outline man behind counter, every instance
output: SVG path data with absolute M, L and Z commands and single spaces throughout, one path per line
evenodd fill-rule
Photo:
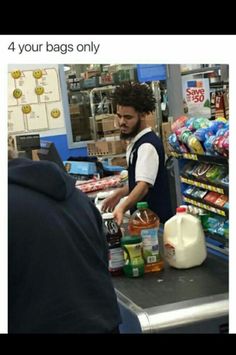
M 117 189 L 114 193 L 104 200 L 102 207 L 103 211 L 113 210 L 114 216 L 118 224 L 122 223 L 124 214 L 128 209 L 131 213 L 135 212 L 137 201 L 147 201 L 150 209 L 154 211 L 159 217 L 162 224 L 172 216 L 170 195 L 167 174 L 165 166 L 165 157 L 163 145 L 161 139 L 146 125 L 145 118 L 150 113 L 155 110 L 155 98 L 151 89 L 148 85 L 136 83 L 125 83 L 115 89 L 113 96 L 114 104 L 116 108 L 118 123 L 120 130 L 120 138 L 129 141 L 126 154 L 129 178 L 129 185 Z M 129 196 L 117 206 L 121 198 L 128 195 Z

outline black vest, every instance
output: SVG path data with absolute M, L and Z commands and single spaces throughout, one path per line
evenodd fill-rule
M 136 185 L 135 178 L 135 167 L 136 165 L 138 148 L 145 143 L 149 143 L 153 145 L 157 152 L 159 157 L 159 167 L 157 176 L 153 187 L 150 187 L 148 193 L 142 199 L 142 201 L 147 201 L 150 209 L 156 213 L 159 217 L 162 224 L 167 220 L 173 215 L 171 209 L 171 204 L 168 179 L 167 172 L 165 166 L 165 157 L 163 145 L 161 139 L 152 131 L 143 135 L 138 141 L 134 143 L 129 159 L 129 166 L 128 170 L 129 176 L 129 193 L 133 190 Z M 136 205 L 134 208 L 130 209 L 130 213 L 133 213 L 136 209 Z M 131 158 L 133 154 L 132 163 L 131 162 Z

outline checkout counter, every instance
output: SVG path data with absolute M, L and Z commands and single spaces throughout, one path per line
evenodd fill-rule
M 122 317 L 122 323 L 120 326 L 120 333 L 228 333 L 228 315 L 229 311 L 228 290 L 228 262 L 216 255 L 212 254 L 208 250 L 208 256 L 202 265 L 188 269 L 176 269 L 166 264 L 162 271 L 153 273 L 145 274 L 140 278 L 129 278 L 125 276 L 112 277 L 119 304 Z
M 229 316 L 229 303 L 228 296 L 229 284 L 228 261 L 212 253 L 208 250 L 207 258 L 202 265 L 188 269 L 176 269 L 169 266 L 166 262 L 163 270 L 159 272 L 144 274 L 144 276 L 139 278 L 129 278 L 125 276 L 118 276 L 112 277 L 114 286 L 117 296 L 122 318 L 122 323 L 120 326 L 120 333 L 228 333 Z M 159 232 L 160 238 L 160 249 L 163 250 L 162 241 L 162 235 L 163 229 L 160 228 Z M 93 200 L 96 194 L 91 193 L 89 197 Z M 127 231 L 127 221 L 122 227 Z

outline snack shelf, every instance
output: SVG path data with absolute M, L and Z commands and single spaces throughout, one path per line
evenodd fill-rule
M 218 246 L 224 248 L 228 248 L 228 239 L 224 236 L 214 233 L 214 234 L 207 231 L 205 231 L 205 235 L 208 240 L 211 239 L 217 242 Z
M 206 182 L 206 181 L 204 182 L 199 179 L 189 179 L 188 177 L 184 176 L 180 176 L 180 178 L 181 182 L 201 188 L 216 192 L 222 194 L 228 195 L 228 187 L 214 184 Z
M 185 153 L 181 154 L 174 152 L 170 152 L 170 156 L 172 156 L 179 159 L 187 159 L 201 162 L 205 162 L 223 165 L 228 165 L 228 158 L 220 156 L 201 155 L 194 154 L 190 153 Z
M 217 214 L 221 216 L 228 217 L 228 210 L 227 210 L 223 208 L 219 208 L 219 207 L 212 204 L 213 205 L 208 204 L 204 202 L 201 202 L 204 200 L 196 198 L 191 196 L 187 196 L 183 195 L 183 200 L 186 202 L 209 211 Z

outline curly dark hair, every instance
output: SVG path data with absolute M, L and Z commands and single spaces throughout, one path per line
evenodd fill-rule
M 126 106 L 130 106 L 134 108 L 137 112 L 142 113 L 149 113 L 155 110 L 155 106 L 156 100 L 152 90 L 147 84 L 143 84 L 126 82 L 116 88 L 112 96 L 114 108 L 117 105 Z

